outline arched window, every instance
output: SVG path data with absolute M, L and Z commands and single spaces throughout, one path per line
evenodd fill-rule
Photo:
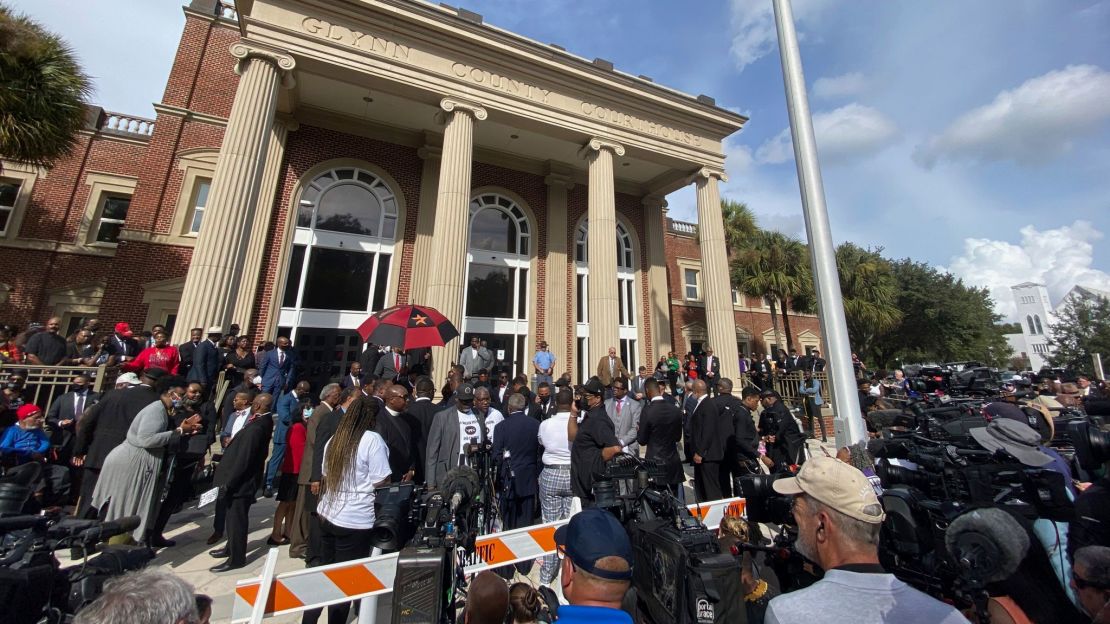
M 1042 325 L 1041 320 L 1038 315 L 1034 315 L 1034 320 L 1036 328 L 1036 334 L 1044 334 Z
M 531 227 L 523 209 L 508 197 L 497 193 L 484 193 L 475 197 L 470 204 L 467 283 L 463 329 L 463 344 L 469 344 L 470 337 L 477 336 L 486 341 L 498 364 L 510 368 L 514 375 L 528 370 L 525 364 L 529 356 L 524 352 L 529 329 Z
M 309 326 L 339 328 L 349 323 L 339 312 L 371 313 L 385 307 L 391 262 L 397 229 L 398 207 L 394 193 L 384 181 L 370 172 L 354 167 L 342 167 L 323 172 L 305 186 L 298 201 L 296 228 L 283 300 L 281 325 L 289 327 Z
M 616 226 L 616 234 L 618 313 L 618 327 L 620 339 L 619 352 L 628 370 L 635 371 L 638 367 L 638 353 L 637 349 L 638 329 L 637 319 L 639 298 L 636 294 L 636 272 L 637 260 L 630 232 L 619 220 Z M 576 233 L 575 239 L 577 348 L 580 375 L 583 381 L 590 376 L 593 363 L 589 362 L 588 347 L 589 330 L 588 299 L 588 222 L 583 220 Z
M 1027 315 L 1027 322 L 1029 333 L 1033 335 L 1037 334 L 1033 319 L 1031 315 Z

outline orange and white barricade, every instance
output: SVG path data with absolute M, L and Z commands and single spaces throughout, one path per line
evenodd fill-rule
M 293 613 L 309 609 L 381 595 L 393 591 L 398 554 L 392 553 L 358 560 L 288 572 L 270 578 L 270 574 L 237 583 L 231 621 L 235 623 L 259 621 L 253 618 L 265 579 L 269 578 L 269 590 L 265 595 L 264 617 Z M 477 539 L 472 561 L 464 569 L 468 576 L 489 569 L 538 558 L 555 552 L 554 532 L 570 520 L 563 520 L 481 536 Z M 743 516 L 745 509 L 744 498 L 731 498 L 700 504 L 688 505 L 689 510 L 710 529 L 716 529 L 725 516 Z

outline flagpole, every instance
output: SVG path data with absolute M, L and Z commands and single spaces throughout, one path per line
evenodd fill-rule
M 776 22 L 792 137 L 812 267 L 822 334 L 828 350 L 827 368 L 835 419 L 836 443 L 839 447 L 865 440 L 867 436 L 860 409 L 858 398 L 835 255 L 805 84 L 800 54 L 790 0 L 772 0 Z

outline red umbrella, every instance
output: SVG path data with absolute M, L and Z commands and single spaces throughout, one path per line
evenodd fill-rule
M 406 350 L 410 349 L 444 345 L 453 338 L 459 336 L 459 332 L 449 320 L 435 309 L 427 306 L 409 305 L 398 305 L 380 311 L 370 316 L 356 329 L 364 340 L 379 345 L 386 345 Z

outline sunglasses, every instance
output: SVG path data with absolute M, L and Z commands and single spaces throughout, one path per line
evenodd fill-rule
M 1110 589 L 1109 587 L 1084 579 L 1076 574 L 1073 569 L 1071 577 L 1077 589 L 1082 590 L 1090 588 L 1101 590 L 1105 590 Z

